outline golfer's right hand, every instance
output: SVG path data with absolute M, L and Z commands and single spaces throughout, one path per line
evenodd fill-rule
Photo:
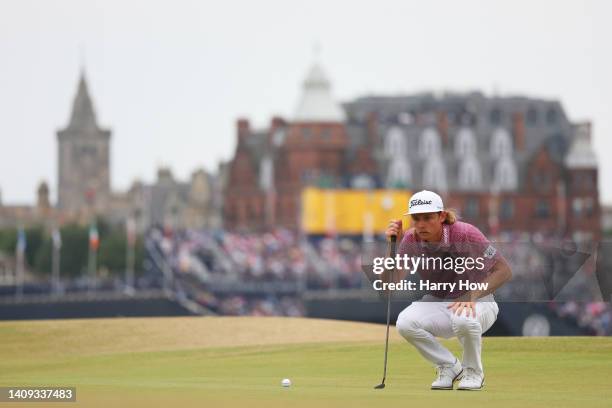
M 390 220 L 388 227 L 385 233 L 386 236 L 388 240 L 389 240 L 391 236 L 396 236 L 397 238 L 397 242 L 401 242 L 403 234 L 402 226 L 402 222 L 401 218 L 396 220 Z

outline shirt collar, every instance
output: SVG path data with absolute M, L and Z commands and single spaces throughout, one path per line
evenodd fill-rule
M 450 248 L 450 226 L 447 224 L 443 224 L 442 229 L 442 233 L 441 242 L 437 245 L 435 247 L 426 243 L 418 238 L 418 234 L 416 234 L 418 242 L 419 242 L 422 248 L 426 248 L 431 250 L 436 251 L 443 249 L 447 249 Z

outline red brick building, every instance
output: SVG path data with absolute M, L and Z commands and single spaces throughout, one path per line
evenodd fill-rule
M 237 124 L 237 143 L 234 157 L 229 164 L 224 203 L 224 222 L 229 229 L 241 229 L 262 230 L 278 226 L 295 229 L 299 224 L 300 198 L 303 187 L 307 185 L 317 185 L 332 188 L 343 186 L 348 176 L 365 172 L 372 176 L 376 174 L 377 168 L 369 150 L 364 145 L 352 150 L 345 120 L 345 114 L 341 106 L 334 101 L 331 95 L 329 82 L 319 66 L 315 65 L 311 69 L 304 83 L 302 97 L 292 122 L 273 117 L 268 130 L 253 130 L 247 119 L 238 119 Z M 354 166 L 357 159 L 362 165 Z
M 299 229 L 300 193 L 305 185 L 333 188 L 404 188 L 414 191 L 425 189 L 437 191 L 445 198 L 447 206 L 456 208 L 462 218 L 477 225 L 487 233 L 540 233 L 544 235 L 569 235 L 579 239 L 600 239 L 601 231 L 597 160 L 592 148 L 589 123 L 571 124 L 559 102 L 521 97 L 487 97 L 479 93 L 433 95 L 429 93 L 407 96 L 372 96 L 360 98 L 340 106 L 332 99 L 329 82 L 320 67 L 314 65 L 305 81 L 301 100 L 292 120 L 273 118 L 268 129 L 253 130 L 246 119 L 237 120 L 237 150 L 229 164 L 224 199 L 224 222 L 228 229 L 262 230 L 277 226 Z

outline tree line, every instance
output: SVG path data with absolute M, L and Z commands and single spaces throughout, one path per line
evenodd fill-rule
M 62 278 L 71 277 L 77 277 L 87 274 L 89 243 L 89 227 L 76 224 L 66 224 L 59 229 L 61 238 L 60 257 L 60 273 Z M 97 253 L 97 270 L 106 271 L 111 275 L 124 275 L 126 268 L 126 254 L 127 238 L 125 228 L 110 225 L 102 219 L 98 219 L 96 223 L 99 237 L 99 247 Z M 52 264 L 53 241 L 51 231 L 47 231 L 42 225 L 28 227 L 24 229 L 26 240 L 25 254 L 26 268 L 40 276 L 51 276 Z M 18 237 L 18 228 L 13 228 L 0 229 L 0 252 L 10 256 L 16 253 Z M 135 244 L 135 272 L 137 276 L 141 269 L 144 253 L 142 236 L 138 235 Z

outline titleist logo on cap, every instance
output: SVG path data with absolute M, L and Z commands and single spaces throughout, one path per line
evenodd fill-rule
M 410 201 L 410 207 L 412 207 L 418 205 L 430 205 L 432 204 L 432 200 L 426 200 L 416 199 Z

